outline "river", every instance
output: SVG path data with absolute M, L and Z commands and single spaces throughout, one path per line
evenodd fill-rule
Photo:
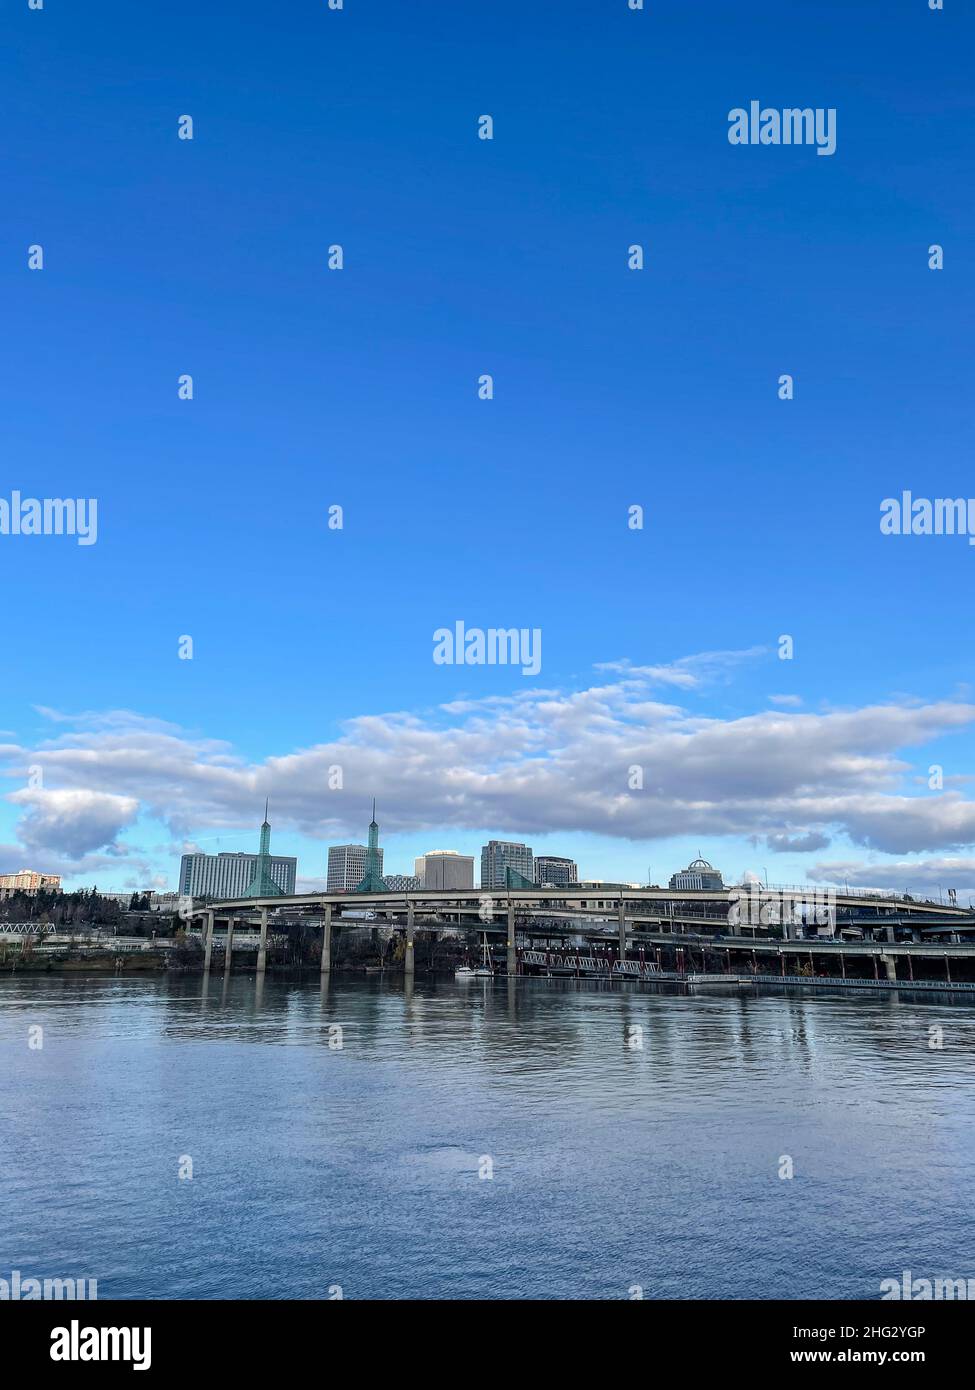
M 331 986 L 248 977 L 106 978 L 24 974 L 0 978 L 0 1275 L 95 1278 L 100 1298 L 585 1298 L 876 1298 L 885 1277 L 975 1276 L 975 1006 L 955 999 L 784 991 L 682 995 L 661 987 L 547 980 L 438 981 L 336 977 Z

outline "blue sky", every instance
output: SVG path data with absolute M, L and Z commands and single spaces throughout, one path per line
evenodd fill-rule
M 1 495 L 98 498 L 98 542 L 0 535 L 8 640 L 0 693 L 0 753 L 10 787 L 0 805 L 0 868 L 57 868 L 72 883 L 174 883 L 180 848 L 255 848 L 264 794 L 272 794 L 275 851 L 298 853 L 301 878 L 319 876 L 328 842 L 363 837 L 371 795 L 378 796 L 390 870 L 441 844 L 473 851 L 492 833 L 577 856 L 587 877 L 663 878 L 700 849 L 731 874 L 762 866 L 783 883 L 829 872 L 860 882 L 975 885 L 969 620 L 975 553 L 961 537 L 882 537 L 878 509 L 885 496 L 968 497 L 971 486 L 972 19 L 957 0 L 859 4 L 654 4 L 634 14 L 623 0 L 468 3 L 203 3 L 185 16 L 160 3 L 26 6 L 7 6 L 0 49 L 6 132 L 0 271 L 6 314 Z M 543 671 L 433 665 L 432 633 L 456 622 L 542 630 Z M 728 112 L 755 99 L 768 107 L 835 107 L 837 150 L 729 145 Z M 625 768 L 645 757 L 651 789 L 629 794 Z M 337 760 L 345 772 L 341 794 L 319 780 Z M 645 246 L 645 270 L 626 268 L 630 244 Z M 44 271 L 26 269 L 30 244 L 44 245 Z M 795 400 L 778 399 L 779 374 L 795 376 Z M 795 637 L 795 659 L 777 659 L 779 634 Z M 630 504 L 646 508 L 642 532 L 626 528 Z M 477 378 L 492 373 L 496 398 L 478 400 Z M 945 246 L 945 270 L 928 269 L 930 244 Z M 332 243 L 344 247 L 344 270 L 326 269 Z M 195 399 L 178 400 L 177 377 L 189 372 Z M 483 113 L 494 116 L 494 140 L 476 138 Z M 182 114 L 194 117 L 194 140 L 176 138 Z M 343 530 L 326 527 L 331 504 L 344 507 Z M 934 763 L 944 765 L 944 791 L 926 785 Z M 180 636 L 194 638 L 193 661 L 177 659 Z M 625 661 L 651 675 L 597 669 Z

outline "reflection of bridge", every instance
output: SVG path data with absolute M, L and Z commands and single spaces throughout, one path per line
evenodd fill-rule
M 743 890 L 709 891 L 632 888 L 461 890 L 413 890 L 376 893 L 322 893 L 229 900 L 197 908 L 191 915 L 204 920 L 205 968 L 209 970 L 218 920 L 226 922 L 225 970 L 230 968 L 235 923 L 259 923 L 258 971 L 266 969 L 267 932 L 305 923 L 322 929 L 322 974 L 331 970 L 333 926 L 390 927 L 404 935 L 404 967 L 407 975 L 414 973 L 415 932 L 477 931 L 487 937 L 503 936 L 508 974 L 518 971 L 517 937 L 524 946 L 570 937 L 613 943 L 617 961 L 626 963 L 629 947 L 665 944 L 673 948 L 686 936 L 720 942 L 722 949 L 755 948 L 757 942 L 774 942 L 787 950 L 802 939 L 806 951 L 818 908 L 820 932 L 826 925 L 829 943 L 838 943 L 844 933 L 893 945 L 906 931 L 917 944 L 929 937 L 959 942 L 961 933 L 975 933 L 975 913 L 966 908 L 905 898 L 817 889 L 781 891 L 750 885 L 746 896 Z

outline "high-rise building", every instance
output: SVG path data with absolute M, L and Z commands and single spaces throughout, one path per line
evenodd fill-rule
M 532 849 L 523 843 L 491 840 L 481 850 L 481 887 L 488 889 L 505 889 L 508 885 L 508 869 L 532 883 L 534 879 Z
M 27 869 L 15 873 L 0 875 L 0 893 L 7 894 L 19 891 L 34 896 L 39 891 L 60 892 L 61 880 L 60 875 L 47 875 Z
M 474 888 L 474 857 L 463 855 L 451 850 L 437 850 L 415 859 L 415 872 L 423 888 L 457 890 L 470 889 Z
M 669 887 L 674 890 L 695 891 L 723 891 L 724 887 L 721 873 L 702 857 L 691 862 L 687 868 L 672 875 L 669 882 Z
M 260 858 L 260 854 L 223 852 L 216 855 L 201 853 L 182 855 L 179 880 L 179 896 L 197 899 L 233 899 L 245 896 L 253 881 Z M 282 894 L 292 895 L 295 891 L 297 858 L 281 856 L 268 856 L 266 866 L 267 872 Z
M 553 856 L 536 856 L 534 861 L 535 875 L 535 882 L 540 885 L 562 886 L 578 883 L 578 868 L 575 862 L 568 858 Z
M 326 887 L 328 892 L 338 892 L 353 891 L 363 879 L 366 870 L 367 846 L 362 844 L 348 844 L 329 847 L 328 854 Z M 383 852 L 380 848 L 379 853 L 381 870 Z

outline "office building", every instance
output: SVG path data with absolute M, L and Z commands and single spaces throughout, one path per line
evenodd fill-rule
M 196 899 L 206 898 L 218 900 L 244 897 L 252 883 L 260 862 L 260 854 L 222 852 L 215 855 L 202 853 L 182 855 L 179 882 L 179 895 Z M 269 856 L 266 865 L 267 872 L 282 894 L 293 894 L 295 890 L 297 859 L 293 857 Z
M 534 883 L 533 850 L 523 843 L 491 840 L 481 850 L 481 887 L 485 889 L 505 889 L 508 885 L 508 870 L 526 880 L 530 883 Z
M 555 856 L 536 856 L 534 861 L 535 871 L 535 882 L 540 886 L 563 886 L 578 883 L 578 868 L 575 862 L 567 858 Z
M 368 850 L 365 844 L 347 844 L 329 847 L 328 854 L 326 884 L 327 891 L 334 892 L 354 891 L 365 875 L 366 863 Z M 380 870 L 382 865 L 382 850 L 380 850 Z
M 415 872 L 423 888 L 455 890 L 474 889 L 474 857 L 460 854 L 451 850 L 438 850 L 417 858 L 415 862 Z

